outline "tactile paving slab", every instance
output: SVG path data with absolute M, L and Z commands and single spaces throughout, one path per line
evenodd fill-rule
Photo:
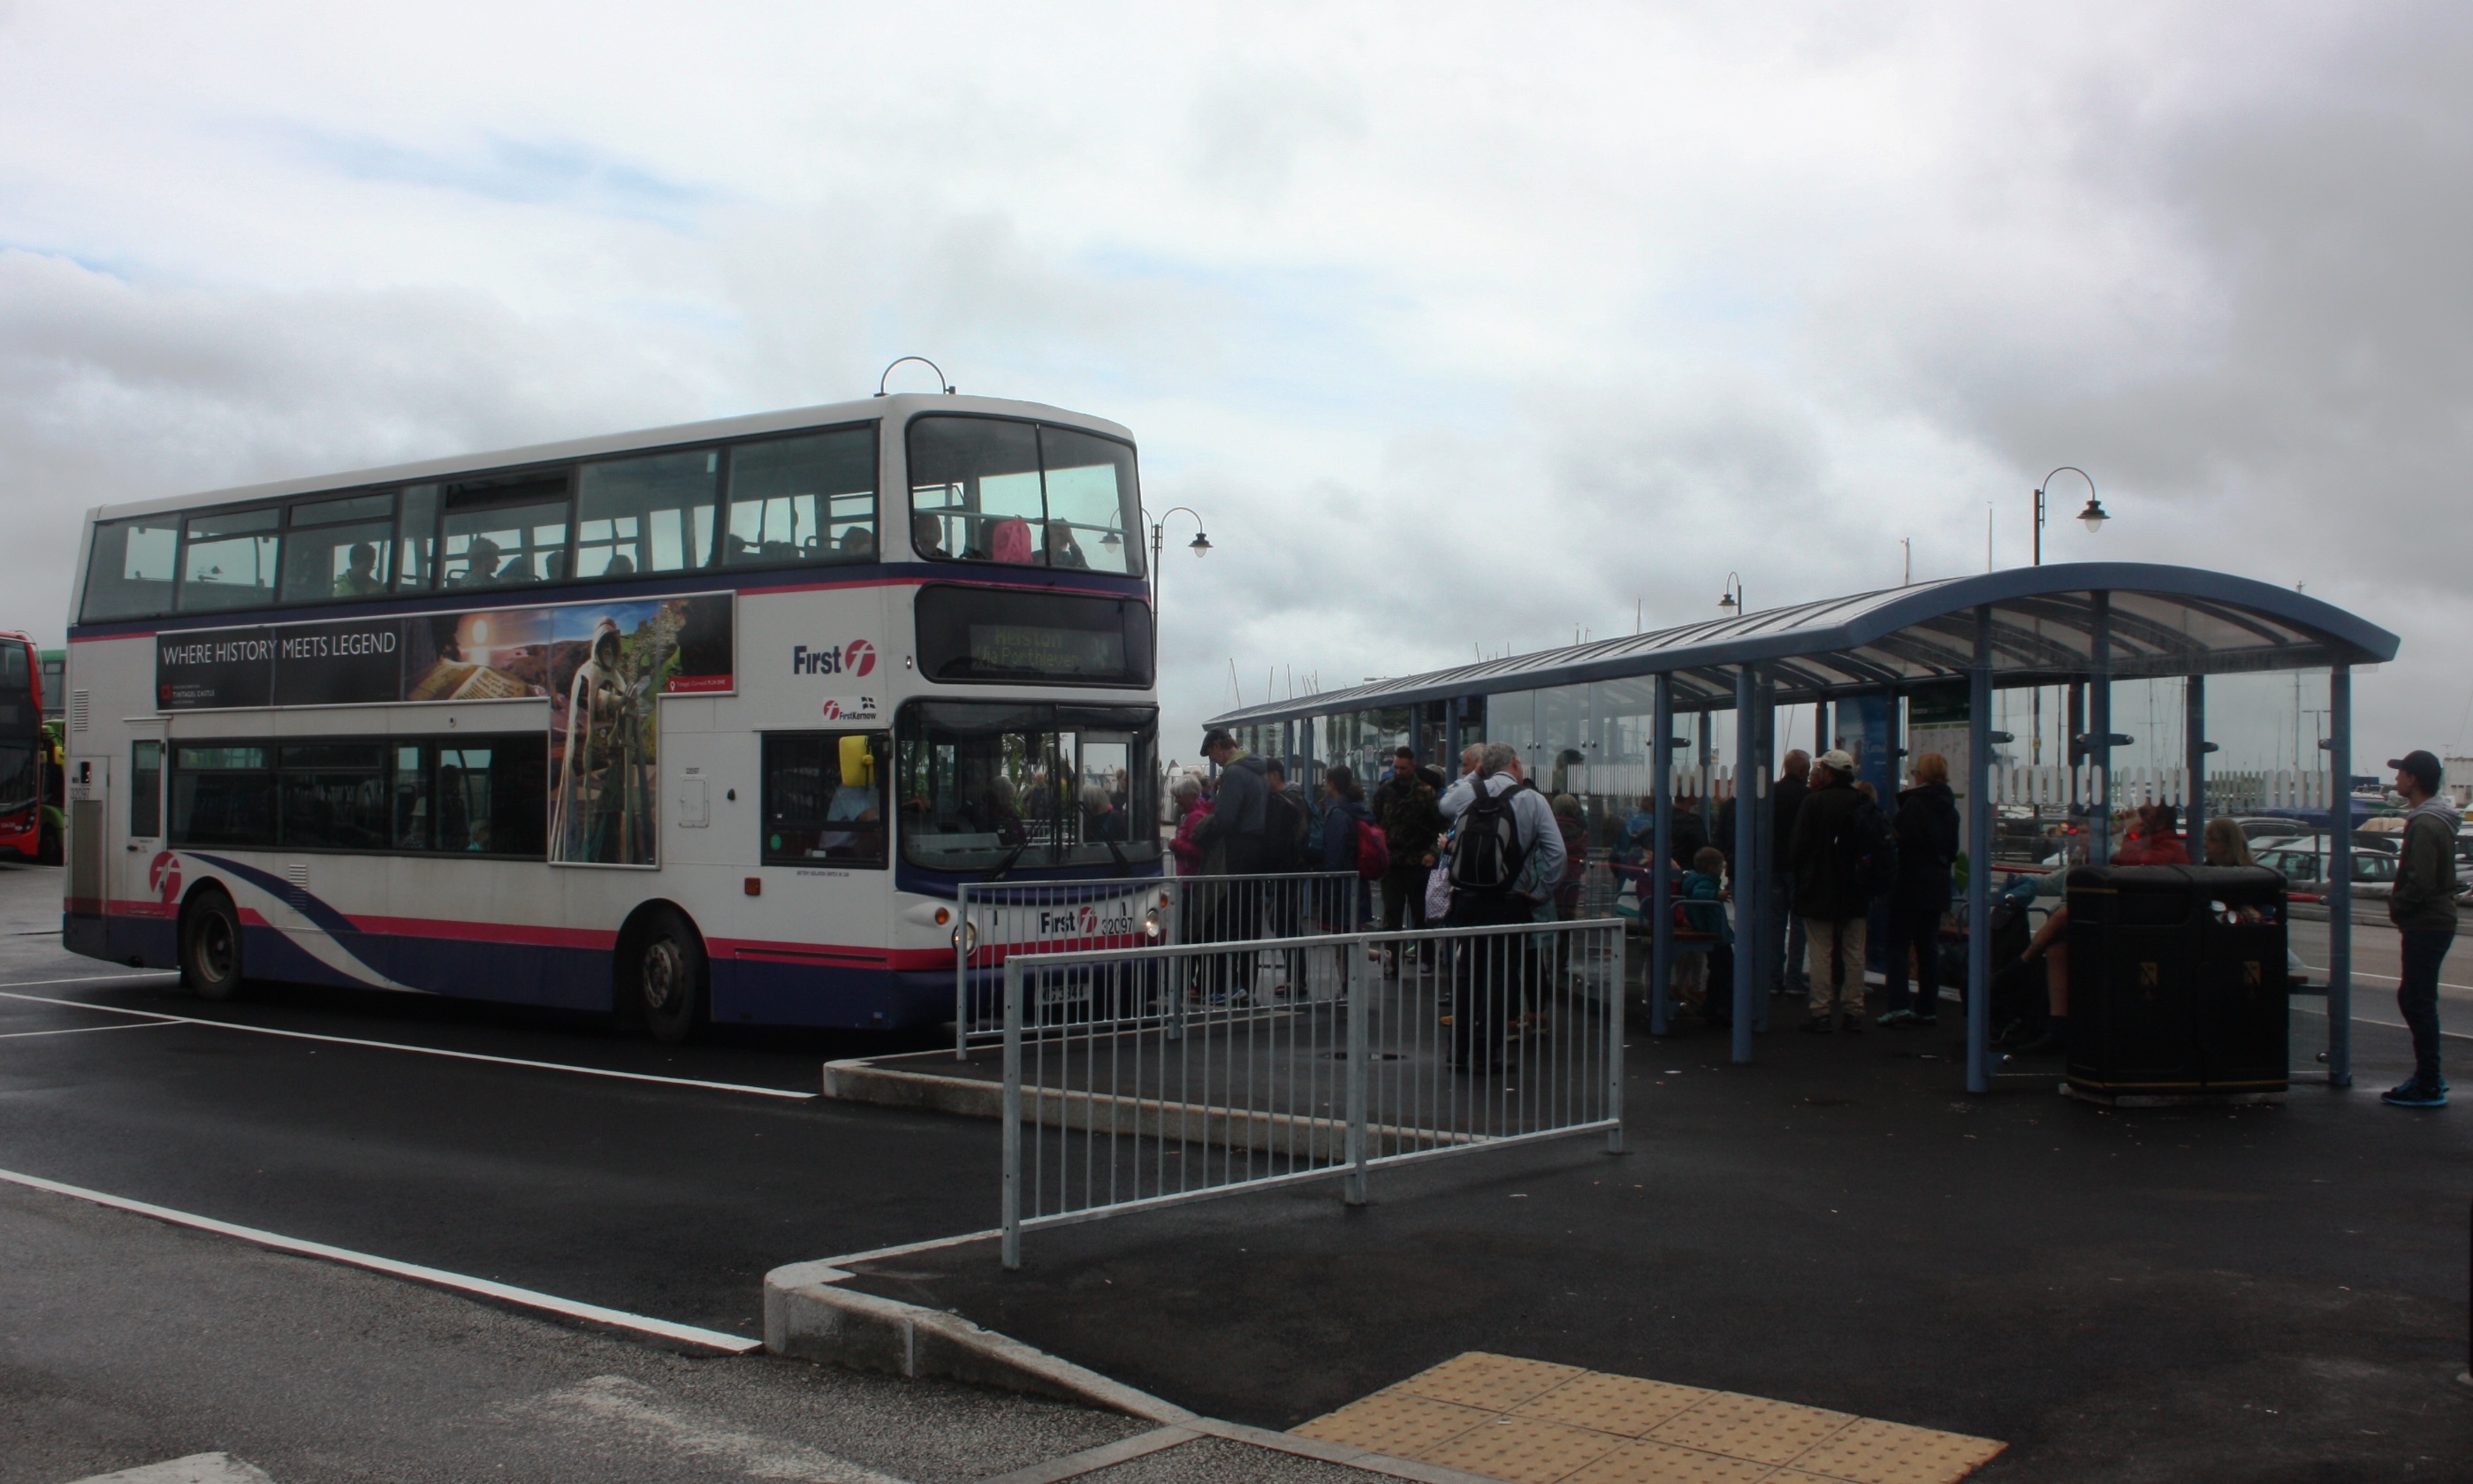
M 2004 1443 L 1760 1398 L 1473 1351 L 1295 1428 L 1299 1434 L 1521 1484 L 1953 1484 L 2000 1453 Z

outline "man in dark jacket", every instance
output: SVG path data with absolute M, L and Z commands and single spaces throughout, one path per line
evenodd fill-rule
M 1810 754 L 1801 750 L 1791 750 L 1783 757 L 1781 775 L 1772 786 L 1772 865 L 1776 901 L 1786 939 L 1774 993 L 1810 989 L 1806 963 L 1807 934 L 1802 918 L 1796 913 L 1789 850 L 1799 808 L 1809 792 Z
M 1382 881 L 1382 925 L 1385 932 L 1425 927 L 1423 901 L 1428 875 L 1435 860 L 1435 845 L 1443 827 L 1436 792 L 1419 773 L 1412 748 L 1403 747 L 1397 751 L 1395 769 L 1372 796 L 1372 811 L 1384 834 L 1391 867 Z M 1396 963 L 1386 951 L 1386 975 L 1396 972 Z
M 1927 752 L 1914 759 L 1912 786 L 1901 792 L 1892 824 L 1897 849 L 1897 878 L 1886 906 L 1886 1010 L 1878 1019 L 1879 1025 L 1935 1025 L 1939 1001 L 1939 929 L 1952 898 L 1952 869 L 1959 848 L 1960 826 L 1944 754 Z M 1915 992 L 1909 999 L 1909 957 L 1913 960 Z
M 1793 872 L 1796 911 L 1804 918 L 1809 941 L 1809 1014 L 1801 1030 L 1817 1033 L 1831 1032 L 1834 1014 L 1850 1033 L 1862 1030 L 1864 950 L 1871 895 L 1864 881 L 1865 842 L 1884 839 L 1887 833 L 1877 805 L 1855 788 L 1855 762 L 1847 752 L 1832 749 L 1815 763 L 1813 787 L 1800 806 L 1788 856 Z
M 1287 783 L 1283 763 L 1276 759 L 1265 760 L 1262 772 L 1265 786 L 1263 845 L 1259 868 L 1268 875 L 1307 871 L 1306 850 L 1310 823 L 1309 806 L 1301 789 Z
M 2413 1041 L 2414 1076 L 2382 1095 L 2384 1103 L 2410 1108 L 2446 1107 L 2449 1088 L 2441 1076 L 2437 985 L 2442 963 L 2455 939 L 2458 918 L 2457 844 L 2461 819 L 2452 802 L 2437 794 L 2443 774 L 2437 757 L 2418 749 L 2388 764 L 2397 770 L 2393 787 L 2409 807 L 2389 913 L 2401 937 L 2401 968 L 2397 1003 Z
M 1197 827 L 1195 837 L 1207 847 L 1216 844 L 1224 848 L 1227 872 L 1233 874 L 1260 874 L 1267 853 L 1266 762 L 1239 749 L 1232 733 L 1223 729 L 1209 732 L 1202 749 L 1217 769 L 1213 813 Z

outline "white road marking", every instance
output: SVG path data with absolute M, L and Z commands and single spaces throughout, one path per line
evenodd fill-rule
M 627 1377 L 604 1376 L 518 1403 L 520 1410 L 566 1415 L 567 1419 L 613 1424 L 640 1440 L 665 1447 L 682 1456 L 718 1462 L 759 1479 L 803 1481 L 806 1484 L 907 1484 L 902 1480 L 799 1443 L 700 1421 L 662 1404 L 654 1389 Z
M 149 1017 L 154 1020 L 295 1039 L 616 1079 L 741 1093 L 800 1101 L 816 1101 L 821 1094 L 758 1086 L 634 1072 L 500 1056 L 366 1039 L 342 1037 L 131 1009 L 54 997 L 17 993 L 12 989 L 0 989 L 0 997 L 64 1006 L 115 1015 Z
M 36 1031 L 0 1033 L 0 1040 L 19 1039 L 107 1031 L 152 1028 L 159 1028 L 176 1023 L 170 1020 L 156 1020 L 143 1023 L 62 1028 Z
M 222 1451 L 197 1454 L 108 1474 L 90 1476 L 73 1484 L 275 1484 L 269 1475 L 248 1463 Z
M 7 983 L 6 988 L 23 988 L 43 987 L 71 984 L 131 984 L 178 977 L 176 970 L 137 970 L 127 974 L 88 975 Z
M 298 1255 L 318 1257 L 559 1314 L 734 1353 L 744 1353 L 760 1348 L 760 1342 L 735 1335 L 559 1297 L 511 1285 L 254 1229 L 0 1168 L 0 1181 L 84 1201 Z

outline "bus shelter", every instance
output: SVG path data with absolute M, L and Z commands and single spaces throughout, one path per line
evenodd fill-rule
M 1750 949 L 1735 954 L 1732 1060 L 1749 1062 L 1779 945 L 1769 785 L 1776 769 L 1778 706 L 1878 701 L 1891 716 L 1900 698 L 1964 690 L 1968 874 L 1967 1088 L 1988 1091 L 1992 1074 L 1989 933 L 1993 748 L 2013 738 L 1992 728 L 1994 691 L 2035 686 L 2084 686 L 2084 730 L 2071 737 L 2092 770 L 2091 801 L 2113 799 L 2113 751 L 2131 742 L 2114 730 L 2110 688 L 2114 680 L 2177 678 L 2185 681 L 2188 832 L 2194 845 L 2203 830 L 2208 675 L 2327 669 L 2331 681 L 2327 769 L 2332 781 L 2327 894 L 2330 943 L 2327 1066 L 2330 1085 L 2350 1086 L 2352 666 L 2391 660 L 2400 640 L 2365 619 L 2297 591 L 2231 574 L 2157 563 L 2092 562 L 2016 568 L 1820 601 L 1488 661 L 1241 709 L 1212 720 L 1295 754 L 1315 719 L 1409 707 L 1422 754 L 1455 752 L 1463 741 L 1500 734 L 1480 724 L 1488 700 L 1533 692 L 1540 711 L 1579 687 L 1631 687 L 1647 717 L 1657 861 L 1669 859 L 1675 809 L 1672 787 L 1680 718 L 1697 714 L 1704 758 L 1710 713 L 1735 710 L 1737 935 Z M 1667 871 L 1651 871 L 1652 985 L 1665 986 L 1674 951 Z M 2109 858 L 2109 807 L 2089 809 L 2089 860 Z M 1883 769 L 1893 765 L 1894 743 L 1874 752 Z

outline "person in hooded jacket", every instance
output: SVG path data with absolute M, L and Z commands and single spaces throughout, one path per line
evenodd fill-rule
M 1953 898 L 1953 866 L 1959 848 L 1960 825 L 1944 754 L 1927 752 L 1914 758 L 1911 786 L 1900 793 L 1892 828 L 1897 847 L 1897 876 L 1887 902 L 1885 1010 L 1877 1024 L 1934 1026 L 1939 1003 L 1939 928 Z M 1913 964 L 1914 993 L 1909 997 L 1909 958 Z
M 1799 807 L 1788 862 L 1794 874 L 1794 910 L 1806 920 L 1810 982 L 1807 1017 L 1799 1030 L 1824 1035 L 1840 1026 L 1851 1033 L 1864 1030 L 1864 950 L 1872 895 L 1863 878 L 1861 839 L 1878 828 L 1878 806 L 1856 789 L 1854 758 L 1843 750 L 1831 750 L 1813 763 L 1812 790 Z
M 2457 842 L 2461 819 L 2453 803 L 2438 792 L 2444 775 L 2437 757 L 2418 749 L 2388 764 L 2396 770 L 2393 788 L 2409 809 L 2389 912 L 2400 935 L 2401 971 L 2397 993 L 2399 1009 L 2411 1033 L 2416 1065 L 2413 1076 L 2381 1096 L 2384 1103 L 2410 1108 L 2439 1108 L 2447 1105 L 2449 1089 L 2441 1074 L 2437 983 L 2444 959 L 2455 939 L 2458 922 Z

